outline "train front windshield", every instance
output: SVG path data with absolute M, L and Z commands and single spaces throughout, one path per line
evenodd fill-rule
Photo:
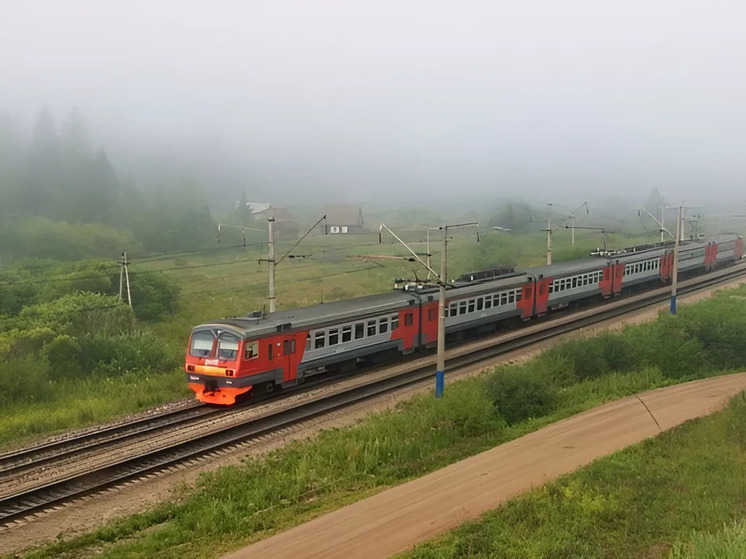
M 203 331 L 199 332 L 195 332 L 192 336 L 190 351 L 190 355 L 197 357 L 203 357 L 201 358 L 209 357 L 213 349 L 214 337 L 211 331 Z
M 218 360 L 235 361 L 238 353 L 239 338 L 231 334 L 226 333 L 222 333 L 218 340 Z
M 208 358 L 216 358 L 223 361 L 236 361 L 238 353 L 240 341 L 238 337 L 227 332 L 221 332 L 217 338 L 217 343 L 215 343 L 215 334 L 211 331 L 202 331 L 193 333 L 190 348 L 190 355 L 195 357 Z

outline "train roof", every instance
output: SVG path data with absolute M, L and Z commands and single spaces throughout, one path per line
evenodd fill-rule
M 324 321 L 344 321 L 392 312 L 413 304 L 429 293 L 431 297 L 437 298 L 437 290 L 430 289 L 424 292 L 410 291 L 395 291 L 324 303 L 266 314 L 260 313 L 253 313 L 244 317 L 227 318 L 196 326 L 192 331 L 213 328 L 227 328 L 245 337 L 261 335 L 291 329 L 306 328 Z
M 438 300 L 438 288 L 428 286 L 421 289 L 400 290 L 269 313 L 255 313 L 242 317 L 227 318 L 195 326 L 192 331 L 216 328 L 229 330 L 245 338 L 259 336 L 279 331 L 309 328 L 324 322 L 341 322 L 366 318 L 372 316 L 395 312 L 401 309 L 418 303 Z M 526 282 L 530 277 L 559 277 L 600 270 L 612 261 L 635 261 L 661 255 L 672 248 L 673 243 L 658 243 L 654 245 L 640 245 L 631 252 L 619 253 L 612 256 L 600 256 L 523 269 L 494 278 L 470 283 L 452 283 L 448 285 L 448 296 L 466 296 L 487 291 L 517 287 Z M 682 249 L 706 246 L 706 241 L 682 244 Z M 722 235 L 717 241 L 721 242 L 737 239 L 739 235 Z

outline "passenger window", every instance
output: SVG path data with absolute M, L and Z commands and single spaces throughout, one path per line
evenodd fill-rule
M 483 309 L 484 307 L 484 300 L 483 298 L 479 298 L 476 302 L 477 308 L 478 311 Z
M 461 301 L 463 302 L 459 302 L 459 314 L 465 314 L 467 310 L 467 305 L 466 301 Z
M 342 328 L 342 343 L 345 343 L 351 341 L 352 337 L 352 327 L 350 326 L 346 326 Z
M 475 301 L 473 300 L 469 300 L 468 303 L 468 311 L 469 313 L 474 312 L 475 308 Z
M 247 342 L 245 345 L 245 351 L 244 358 L 247 360 L 253 359 L 258 357 L 258 342 L 254 341 L 255 342 Z
M 314 348 L 316 349 L 320 349 L 324 347 L 325 343 L 325 334 L 322 330 L 322 332 L 316 332 L 315 337 L 315 341 Z
M 485 298 L 485 309 L 490 309 L 492 306 L 492 295 L 490 295 Z
M 356 323 L 355 326 L 355 339 L 360 339 L 364 337 L 364 323 Z
M 372 320 L 367 322 L 367 335 L 370 336 L 375 336 L 376 334 L 376 321 Z
M 388 318 L 382 318 L 380 319 L 379 320 L 379 332 L 382 333 L 386 333 L 388 330 Z
M 331 329 L 329 330 L 328 339 L 328 343 L 330 346 L 335 345 L 337 345 L 339 340 L 339 330 L 335 328 L 336 329 Z
M 391 317 L 391 329 L 392 331 L 397 329 L 399 325 L 399 315 L 395 315 Z

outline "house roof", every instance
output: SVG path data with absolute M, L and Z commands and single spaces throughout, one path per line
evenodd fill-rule
M 295 217 L 286 209 L 287 208 L 282 207 L 269 206 L 263 210 L 254 212 L 255 217 L 264 217 L 273 216 L 276 221 L 296 221 Z
M 364 222 L 361 207 L 352 205 L 330 205 L 323 208 L 329 225 L 362 226 Z

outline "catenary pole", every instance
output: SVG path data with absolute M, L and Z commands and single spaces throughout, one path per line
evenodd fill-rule
M 445 349 L 445 283 L 447 275 L 447 227 L 445 222 L 442 227 L 441 268 L 439 282 L 438 328 L 437 337 L 437 354 L 436 377 L 436 387 L 435 394 L 436 398 L 442 397 L 444 390 Z
M 275 312 L 276 303 L 275 290 L 275 258 L 274 235 L 274 226 L 275 218 L 272 216 L 268 216 L 268 233 L 269 237 L 268 244 L 269 281 L 269 313 Z
M 678 269 L 678 265 L 679 249 L 681 236 L 682 206 L 679 206 L 678 208 L 676 237 L 674 247 L 672 278 L 672 288 L 670 304 L 670 314 L 674 315 L 676 314 Z

